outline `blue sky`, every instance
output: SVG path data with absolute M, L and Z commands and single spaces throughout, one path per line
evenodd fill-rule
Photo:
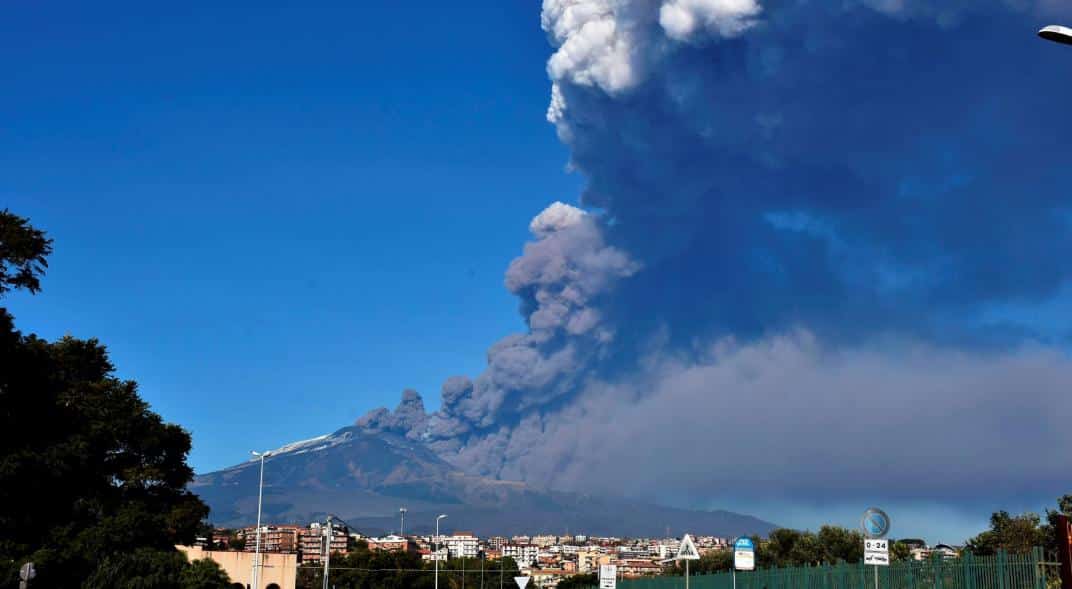
M 396 404 L 402 387 L 417 387 L 435 407 L 440 383 L 451 374 L 480 372 L 488 345 L 503 334 L 522 329 L 515 299 L 502 288 L 502 270 L 520 251 L 531 216 L 551 201 L 577 195 L 579 180 L 564 171 L 568 155 L 545 120 L 547 82 L 543 64 L 550 51 L 533 7 L 502 2 L 427 3 L 418 19 L 393 5 L 200 4 L 173 11 L 138 3 L 17 3 L 7 6 L 0 27 L 0 65 L 8 90 L 0 94 L 1 205 L 29 218 L 56 240 L 42 294 L 7 300 L 21 328 L 53 339 L 67 333 L 106 342 L 122 375 L 139 381 L 143 396 L 166 418 L 189 428 L 195 440 L 190 462 L 201 472 L 244 460 L 249 449 L 270 447 L 344 426 L 372 407 Z

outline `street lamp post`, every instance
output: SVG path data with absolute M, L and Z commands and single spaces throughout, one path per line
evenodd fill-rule
M 258 494 L 257 520 L 256 525 L 255 556 L 253 564 L 252 577 L 252 587 L 259 587 L 260 578 L 261 560 L 260 552 L 261 544 L 261 523 L 263 492 L 264 472 L 264 467 L 265 459 L 271 454 L 268 451 L 262 452 L 251 451 L 251 455 L 260 459 L 260 469 Z
M 1072 28 L 1056 25 L 1051 25 L 1043 28 L 1038 32 L 1038 36 L 1047 40 L 1067 45 L 1072 45 Z
M 439 544 L 439 526 L 440 520 L 447 517 L 445 514 L 437 515 L 436 522 L 436 532 L 434 544 L 435 574 L 435 589 L 438 589 L 438 568 L 439 556 L 438 552 Z

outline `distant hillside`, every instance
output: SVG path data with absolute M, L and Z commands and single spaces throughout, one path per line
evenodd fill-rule
M 727 536 L 749 533 L 766 534 L 774 525 L 759 519 L 726 511 L 693 511 L 669 508 L 616 498 L 538 491 L 517 482 L 496 480 L 461 473 L 419 442 L 388 432 L 370 433 L 367 429 L 356 426 L 341 429 L 331 435 L 284 446 L 265 462 L 264 520 L 271 522 L 308 522 L 332 513 L 372 533 L 397 530 L 399 506 L 408 507 L 407 530 L 429 532 L 438 513 L 448 513 L 445 529 L 465 529 L 481 535 L 571 531 L 620 536 L 663 535 L 668 527 L 675 533 L 686 531 Z M 250 525 L 256 517 L 258 462 L 252 461 L 197 477 L 190 487 L 212 507 L 211 522 L 227 526 Z

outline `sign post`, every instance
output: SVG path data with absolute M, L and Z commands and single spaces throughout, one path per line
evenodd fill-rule
M 875 589 L 879 587 L 878 566 L 889 566 L 888 540 L 885 538 L 889 531 L 890 525 L 890 517 L 880 509 L 872 507 L 867 509 L 861 518 L 861 528 L 865 535 L 864 546 L 864 564 L 874 565 L 874 579 Z
M 675 560 L 685 560 L 685 589 L 689 588 L 689 560 L 699 560 L 700 556 L 690 535 L 686 533 L 680 544 Z
M 1060 576 L 1062 589 L 1072 589 L 1072 523 L 1067 515 L 1059 515 L 1055 526 L 1056 540 L 1060 565 Z
M 26 562 L 20 569 L 20 589 L 27 589 L 30 580 L 36 577 L 36 571 L 32 562 Z
M 600 584 L 600 589 L 616 589 L 617 575 L 617 565 L 606 564 L 600 566 L 599 578 Z
M 734 543 L 734 564 L 732 576 L 734 589 L 736 589 L 736 570 L 749 571 L 754 570 L 755 564 L 754 552 L 755 548 L 752 539 L 745 537 L 740 537 Z

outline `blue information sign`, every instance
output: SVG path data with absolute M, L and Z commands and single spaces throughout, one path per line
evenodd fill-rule
M 753 541 L 749 538 L 745 537 L 741 537 L 736 540 L 734 546 L 734 550 L 743 550 L 754 551 L 754 545 Z

